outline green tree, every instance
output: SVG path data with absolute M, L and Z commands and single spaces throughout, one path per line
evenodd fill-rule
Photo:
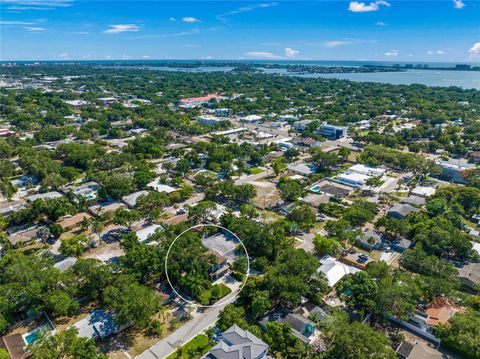
M 149 318 L 157 312 L 159 304 L 152 290 L 146 287 L 136 283 L 135 279 L 131 276 L 127 275 L 119 275 L 111 285 L 104 290 L 103 299 L 103 303 L 106 309 L 110 310 L 114 313 L 119 324 L 135 323 L 143 328 L 148 322 Z
M 71 358 L 94 359 L 106 359 L 107 357 L 103 354 L 99 353 L 97 348 L 93 339 L 89 339 L 78 336 L 76 328 L 71 328 L 64 331 L 61 331 L 53 335 L 44 335 L 37 339 L 31 347 L 30 350 L 32 359 L 56 358 Z

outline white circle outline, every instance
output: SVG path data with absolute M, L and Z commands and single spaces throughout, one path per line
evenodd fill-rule
M 166 277 L 169 284 L 172 289 L 176 295 L 186 302 L 193 305 L 204 308 L 212 308 L 222 306 L 228 304 L 236 299 L 238 295 L 243 289 L 248 279 L 250 272 L 250 258 L 247 250 L 245 246 L 238 236 L 227 228 L 214 224 L 206 223 L 204 224 L 198 224 L 194 226 L 190 227 L 179 234 L 170 245 L 167 251 L 164 264 Z M 223 297 L 218 303 L 210 305 L 203 305 L 196 302 L 192 301 L 186 299 L 176 291 L 170 280 L 168 273 L 168 257 L 170 253 L 171 249 L 176 241 L 185 233 L 196 228 L 206 227 L 211 226 L 225 230 L 231 234 L 239 241 L 243 248 L 245 252 L 247 259 L 247 270 L 246 277 L 241 287 L 237 291 L 236 295 L 227 301 L 222 302 Z

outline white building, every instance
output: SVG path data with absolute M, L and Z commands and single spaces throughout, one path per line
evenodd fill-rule
M 385 169 L 373 167 L 366 166 L 362 164 L 356 164 L 348 168 L 348 172 L 353 173 L 361 174 L 374 177 L 380 177 L 384 175 L 386 171 Z
M 414 195 L 422 197 L 429 197 L 435 194 L 436 190 L 435 188 L 426 186 L 416 186 L 411 192 L 412 195 Z
M 158 192 L 163 192 L 168 194 L 174 192 L 178 190 L 178 189 L 168 185 L 162 184 L 160 183 L 158 178 L 148 184 L 147 187 L 152 188 L 152 189 L 157 191 Z
M 348 186 L 355 187 L 360 187 L 365 185 L 367 181 L 372 177 L 370 176 L 358 173 L 354 173 L 346 172 L 347 173 L 342 173 L 337 176 L 336 179 L 339 182 Z
M 262 116 L 256 115 L 246 115 L 248 116 L 241 117 L 240 120 L 242 122 L 247 122 L 251 123 L 260 121 L 264 118 Z
M 136 232 L 139 242 L 145 242 L 155 233 L 158 228 L 161 228 L 161 226 L 156 224 L 153 224 L 153 225 L 146 227 Z
M 294 129 L 297 131 L 304 131 L 308 126 L 309 125 L 314 121 L 312 120 L 303 120 L 299 121 L 296 121 L 293 125 Z
M 353 274 L 361 271 L 361 270 L 352 266 L 347 265 L 338 261 L 332 257 L 328 256 L 324 256 L 320 261 L 321 265 L 317 270 L 317 272 L 322 272 L 327 279 L 329 287 L 332 287 L 341 279 L 348 274 Z

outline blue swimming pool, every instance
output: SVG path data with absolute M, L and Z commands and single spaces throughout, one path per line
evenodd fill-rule
M 23 338 L 26 344 L 29 345 L 33 343 L 37 340 L 40 333 L 44 331 L 50 331 L 54 330 L 50 323 L 47 323 L 39 327 L 24 335 Z
M 319 192 L 321 188 L 321 187 L 317 185 L 310 188 L 310 190 L 314 192 Z

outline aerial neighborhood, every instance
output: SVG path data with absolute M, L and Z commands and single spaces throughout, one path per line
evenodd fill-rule
M 206 358 L 211 359 L 316 358 L 321 359 L 406 358 L 411 359 L 480 358 L 480 96 L 478 90 L 417 85 L 393 85 L 265 74 L 243 63 L 231 71 L 167 71 L 109 65 L 69 64 L 2 65 L 0 84 L 0 359 L 89 358 Z

